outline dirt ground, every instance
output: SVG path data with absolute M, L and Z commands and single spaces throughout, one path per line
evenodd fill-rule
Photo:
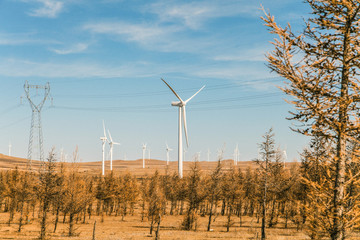
M 79 240 L 92 239 L 94 224 L 96 220 L 96 226 L 95 235 L 97 240 L 132 240 L 155 239 L 155 233 L 152 237 L 149 233 L 150 222 L 146 219 L 142 222 L 140 216 L 126 216 L 123 222 L 120 217 L 110 216 L 105 216 L 102 223 L 100 216 L 94 216 L 86 220 L 86 224 L 80 223 L 76 224 L 76 236 L 72 237 L 67 236 L 68 227 L 67 223 L 59 223 L 56 233 L 52 233 L 54 228 L 53 219 L 50 220 L 47 226 L 49 239 L 59 240 L 62 239 L 68 239 Z M 213 239 L 259 239 L 260 233 L 260 225 L 255 218 L 243 217 L 243 223 L 240 228 L 239 217 L 233 217 L 234 223 L 229 232 L 227 232 L 225 227 L 226 217 L 218 216 L 212 226 L 212 232 L 206 232 L 208 217 L 198 217 L 197 231 L 187 231 L 181 230 L 181 223 L 184 216 L 163 216 L 160 231 L 160 239 L 165 240 L 169 239 L 178 240 L 194 239 L 198 240 Z M 40 227 L 38 220 L 33 220 L 28 224 L 24 225 L 21 233 L 17 232 L 18 226 L 18 215 L 14 219 L 14 223 L 8 225 L 7 222 L 9 215 L 6 213 L 0 213 L 0 239 L 38 239 Z M 295 226 L 290 224 L 289 229 L 284 229 L 284 223 L 267 230 L 268 238 L 276 240 L 289 239 L 299 240 L 304 239 L 310 239 L 301 231 L 297 231 Z

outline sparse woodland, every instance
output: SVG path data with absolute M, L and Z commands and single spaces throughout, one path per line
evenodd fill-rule
M 301 155 L 302 159 L 301 163 L 292 164 L 285 168 L 281 152 L 277 147 L 272 129 L 263 135 L 263 140 L 259 145 L 260 150 L 259 158 L 254 160 L 255 168 L 240 169 L 235 166 L 229 169 L 224 169 L 220 158 L 216 168 L 206 173 L 200 169 L 195 161 L 191 170 L 181 180 L 175 172 L 160 175 L 157 171 L 153 175 L 136 178 L 128 173 L 118 174 L 111 172 L 104 176 L 89 176 L 78 171 L 75 160 L 70 167 L 56 161 L 56 157 L 52 151 L 42 171 L 31 172 L 15 170 L 0 172 L 0 211 L 8 216 L 6 224 L 16 224 L 18 232 L 24 231 L 23 225 L 33 225 L 38 227 L 36 235 L 39 239 L 46 239 L 58 231 L 58 225 L 66 225 L 66 233 L 62 232 L 64 237 L 81 236 L 80 225 L 94 223 L 94 219 L 101 223 L 111 216 L 117 219 L 118 228 L 130 216 L 147 223 L 148 229 L 143 231 L 144 236 L 151 236 L 155 239 L 161 239 L 162 225 L 166 225 L 167 217 L 172 216 L 180 220 L 177 229 L 185 231 L 200 231 L 214 233 L 212 227 L 221 216 L 224 220 L 223 225 L 226 232 L 241 231 L 249 227 L 243 222 L 246 217 L 260 224 L 253 237 L 260 239 L 264 237 L 266 230 L 274 228 L 295 228 L 312 239 L 329 239 L 330 219 L 332 197 L 330 180 L 332 176 L 326 158 L 331 153 L 329 145 L 332 142 L 317 136 Z M 353 153 L 348 155 L 349 165 L 346 205 L 349 212 L 347 216 L 349 226 L 355 234 L 359 220 L 357 216 L 359 186 L 357 178 L 359 163 L 356 156 L 358 145 L 354 143 L 347 149 Z M 208 224 L 199 227 L 198 221 L 203 218 Z M 97 231 L 102 231 L 98 224 Z M 351 237 L 351 231 L 346 235 Z

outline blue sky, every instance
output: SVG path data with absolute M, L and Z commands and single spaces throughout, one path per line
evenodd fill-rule
M 30 106 L 24 97 L 20 105 L 20 97 L 25 96 L 23 86 L 26 80 L 31 84 L 41 84 L 50 83 L 53 102 L 47 101 L 43 110 L 42 119 L 45 153 L 55 146 L 58 153 L 62 148 L 70 157 L 77 144 L 82 161 L 101 160 L 102 119 L 114 138 L 123 145 L 114 147 L 114 159 L 137 159 L 142 156 L 141 144 L 146 142 L 151 150 L 151 158 L 166 159 L 165 142 L 173 149 L 177 149 L 177 109 L 169 104 L 177 99 L 160 79 L 164 78 L 184 98 L 188 98 L 202 86 L 207 85 L 187 106 L 187 117 L 190 146 L 185 160 L 191 160 L 195 153 L 201 151 L 201 160 L 206 160 L 209 148 L 211 161 L 216 159 L 216 151 L 225 145 L 225 158 L 232 157 L 235 145 L 239 144 L 240 160 L 251 160 L 257 156 L 257 144 L 262 140 L 261 136 L 273 126 L 277 144 L 287 149 L 289 160 L 295 159 L 309 139 L 290 131 L 289 126 L 297 123 L 286 120 L 292 107 L 284 102 L 285 95 L 276 88 L 284 82 L 266 67 L 264 54 L 272 49 L 270 42 L 273 37 L 267 31 L 259 17 L 263 15 L 260 8 L 261 4 L 272 13 L 281 24 L 291 23 L 295 31 L 299 30 L 310 10 L 302 1 L 274 0 L 253 1 L 237 0 L 178 1 L 104 0 L 93 1 L 83 0 L 1 0 L 0 5 L 0 81 L 2 85 L 0 112 L 0 152 L 7 154 L 10 141 L 12 146 L 12 156 L 27 157 L 31 115 Z M 41 91 L 32 93 L 33 101 L 40 100 Z M 172 162 L 177 159 L 176 150 L 170 153 Z

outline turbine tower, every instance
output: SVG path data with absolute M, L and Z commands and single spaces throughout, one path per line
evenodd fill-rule
M 105 173 L 105 144 L 107 140 L 108 142 L 105 129 L 104 120 L 103 122 L 103 126 L 104 136 L 102 137 L 100 137 L 100 139 L 102 142 L 102 174 L 104 177 Z
M 120 143 L 114 142 L 111 136 L 111 134 L 109 130 L 108 131 L 109 136 L 110 140 L 111 141 L 108 141 L 110 148 L 110 168 L 111 172 L 113 169 L 112 165 L 113 155 L 113 146 L 116 145 L 120 145 Z
M 284 167 L 285 169 L 285 164 L 287 160 L 287 156 L 286 147 L 284 151 L 283 149 L 284 161 Z
M 50 92 L 50 86 L 48 82 L 44 85 L 29 85 L 27 80 L 24 85 L 24 90 L 27 98 L 30 104 L 32 111 L 32 117 L 31 124 L 29 141 L 28 150 L 28 167 L 31 171 L 32 167 L 32 159 L 36 159 L 40 160 L 41 167 L 43 167 L 44 160 L 43 141 L 42 129 L 41 118 L 41 111 L 46 100 Z M 39 102 L 36 104 L 30 95 L 30 89 L 35 89 L 37 94 L 39 90 L 43 90 L 43 96 Z M 33 152 L 37 146 L 37 156 L 33 156 Z M 33 144 L 35 139 L 35 147 Z
M 175 102 L 172 102 L 171 105 L 174 106 L 179 107 L 178 128 L 178 173 L 180 178 L 184 177 L 183 176 L 183 155 L 182 136 L 182 125 L 183 123 L 187 146 L 189 146 L 188 141 L 187 129 L 186 120 L 186 104 L 202 90 L 205 86 L 204 86 L 188 99 L 184 101 L 181 98 L 170 86 L 164 79 L 161 79 L 170 89 L 175 95 L 177 97 L 179 101 Z
M 146 143 L 144 144 L 143 142 L 142 147 L 142 156 L 143 164 L 143 168 L 145 168 L 145 158 L 146 146 L 147 144 Z
M 234 165 L 237 165 L 239 160 L 239 151 L 238 144 L 237 144 L 235 149 L 234 152 Z
M 11 156 L 11 150 L 12 146 L 10 141 L 9 143 L 9 147 L 8 145 L 9 149 L 8 156 Z
M 167 161 L 167 165 L 169 165 L 169 161 L 170 157 L 169 156 L 169 152 L 173 150 L 174 149 L 169 148 L 168 144 L 166 142 L 166 147 Z

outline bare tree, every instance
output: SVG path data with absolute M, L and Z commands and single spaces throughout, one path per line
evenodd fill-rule
M 347 230 L 353 229 L 356 213 L 345 206 L 346 199 L 349 195 L 346 188 L 347 160 L 346 148 L 350 140 L 357 140 L 359 136 L 359 82 L 358 78 L 360 62 L 359 54 L 360 20 L 360 1 L 354 0 L 335 1 L 331 0 L 306 0 L 312 10 L 312 16 L 305 23 L 305 27 L 302 34 L 296 36 L 289 24 L 285 29 L 276 23 L 274 17 L 268 14 L 263 18 L 265 24 L 278 38 L 273 42 L 275 50 L 267 55 L 269 68 L 288 80 L 287 85 L 281 89 L 294 98 L 289 102 L 295 105 L 296 109 L 290 119 L 299 121 L 302 125 L 294 130 L 303 134 L 312 136 L 319 135 L 329 138 L 333 143 L 333 153 L 328 161 L 330 174 L 328 180 L 329 190 L 332 194 L 330 221 L 330 227 L 323 228 L 331 239 L 345 239 Z

